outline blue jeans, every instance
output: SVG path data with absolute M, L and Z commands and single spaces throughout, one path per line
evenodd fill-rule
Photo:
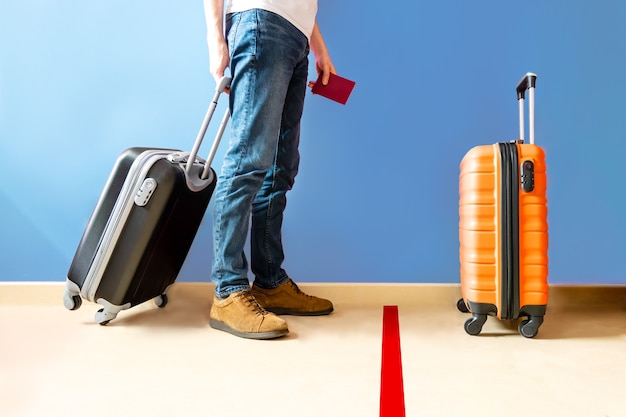
M 309 46 L 307 37 L 285 19 L 268 11 L 254 9 L 248 11 L 229 14 L 226 18 L 226 30 L 231 59 L 230 66 L 232 79 L 229 103 L 231 114 L 231 141 L 227 150 L 215 192 L 214 232 L 214 256 L 212 268 L 212 280 L 215 284 L 218 297 L 224 298 L 233 292 L 249 288 L 248 265 L 244 250 L 249 228 L 250 242 L 251 270 L 255 277 L 255 284 L 265 288 L 275 288 L 287 280 L 288 276 L 282 266 L 284 255 L 281 237 L 281 231 L 287 191 L 292 188 L 298 169 L 300 156 L 298 150 L 301 120 L 307 83 Z

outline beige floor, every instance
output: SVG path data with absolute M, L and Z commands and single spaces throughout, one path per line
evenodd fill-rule
M 150 302 L 121 313 L 107 326 L 96 325 L 92 317 L 98 306 L 87 302 L 77 311 L 67 311 L 62 304 L 63 284 L 30 284 L 0 283 L 0 417 L 108 416 L 193 417 L 379 416 L 383 305 L 399 306 L 406 416 L 468 417 L 511 416 L 626 417 L 626 287 L 552 287 L 547 317 L 536 339 L 525 339 L 517 333 L 516 324 L 489 319 L 480 336 L 467 336 L 462 327 L 467 316 L 456 310 L 455 303 L 460 293 L 457 285 L 302 284 L 302 289 L 334 299 L 336 311 L 329 317 L 287 317 L 291 332 L 286 338 L 270 341 L 245 340 L 211 329 L 207 324 L 211 285 L 182 283 L 173 286 L 168 307 L 159 310 Z

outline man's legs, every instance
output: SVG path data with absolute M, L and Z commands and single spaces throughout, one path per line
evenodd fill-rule
M 334 310 L 330 301 L 304 294 L 290 278 L 282 267 L 284 256 L 282 241 L 282 229 L 283 213 L 287 203 L 286 194 L 293 186 L 298 169 L 300 159 L 298 149 L 300 134 L 300 126 L 308 73 L 308 59 L 305 55 L 294 69 L 292 79 L 287 92 L 281 122 L 280 133 L 274 162 L 267 174 L 262 187 L 253 202 L 251 240 L 251 268 L 255 278 L 252 292 L 257 301 L 267 310 L 277 314 L 316 315 L 328 314 Z
M 243 337 L 266 339 L 282 336 L 288 332 L 286 322 L 268 311 L 258 302 L 256 293 L 250 290 L 244 249 L 251 215 L 253 213 L 252 249 L 253 269 L 260 280 L 283 294 L 285 289 L 289 289 L 290 303 L 309 304 L 313 298 L 302 293 L 281 268 L 284 255 L 280 237 L 283 211 L 286 203 L 285 193 L 292 187 L 299 163 L 298 147 L 300 118 L 302 114 L 308 66 L 308 41 L 303 34 L 281 17 L 261 10 L 252 10 L 227 16 L 227 29 L 231 60 L 232 80 L 230 98 L 232 139 L 226 155 L 215 193 L 213 281 L 216 285 L 216 292 L 210 314 L 210 326 Z M 259 293 L 259 299 L 277 301 L 272 295 Z
M 300 135 L 300 122 L 306 89 L 308 69 L 308 61 L 306 54 L 294 69 L 293 76 L 288 88 L 281 120 L 280 133 L 274 161 L 264 180 L 263 184 L 253 203 L 252 210 L 251 251 L 251 270 L 255 277 L 255 283 L 266 288 L 274 288 L 285 282 L 288 278 L 287 273 L 281 268 L 284 258 L 281 234 L 282 230 L 283 214 L 287 203 L 286 194 L 293 186 L 298 169 L 300 157 L 298 150 Z
M 230 15 L 227 24 L 229 46 L 231 50 L 231 71 L 233 78 L 230 93 L 232 141 L 227 151 L 215 194 L 214 245 L 214 258 L 212 279 L 216 285 L 216 294 L 223 299 L 231 293 L 249 288 L 247 261 L 243 251 L 247 237 L 253 202 L 268 177 L 283 176 L 282 169 L 275 169 L 276 157 L 283 113 L 294 70 L 308 54 L 308 42 L 304 35 L 279 16 L 259 9 Z M 264 211 L 271 205 L 270 198 L 255 205 L 255 212 Z M 301 89 L 302 98 L 294 113 L 301 116 L 305 83 Z M 281 182 L 293 183 L 294 172 Z M 293 144 L 297 153 L 297 132 Z M 274 195 L 274 189 L 268 195 Z

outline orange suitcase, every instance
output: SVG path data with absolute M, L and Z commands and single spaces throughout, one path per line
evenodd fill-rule
M 516 88 L 520 114 L 520 139 L 512 141 L 474 147 L 463 158 L 460 165 L 459 195 L 459 236 L 460 274 L 462 297 L 456 305 L 463 312 L 471 312 L 472 317 L 465 322 L 465 331 L 471 335 L 478 335 L 490 314 L 501 320 L 520 320 L 518 328 L 521 335 L 530 338 L 535 336 L 544 319 L 548 297 L 548 240 L 545 155 L 543 150 L 534 143 L 534 93 L 537 75 L 528 73 L 521 79 Z M 524 99 L 527 89 L 529 97 L 529 143 L 524 143 Z

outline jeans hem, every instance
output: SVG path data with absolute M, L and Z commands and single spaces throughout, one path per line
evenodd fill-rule
M 236 285 L 238 286 L 233 286 L 223 291 L 219 292 L 216 289 L 215 295 L 221 300 L 223 300 L 229 297 L 233 293 L 250 289 L 250 285 Z

